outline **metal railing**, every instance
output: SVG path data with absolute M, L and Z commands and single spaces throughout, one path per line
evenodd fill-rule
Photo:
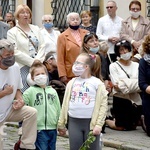
M 14 13 L 15 9 L 15 0 L 0 0 L 0 4 L 2 7 L 2 15 L 3 19 L 4 17 L 7 12 L 11 12 Z
M 91 0 L 62 0 L 64 1 L 60 0 L 54 0 L 51 2 L 51 6 L 53 10 L 52 14 L 54 17 L 54 26 L 58 28 L 61 32 L 65 30 L 67 28 L 66 21 L 66 17 L 68 13 L 72 12 L 76 12 L 80 13 L 83 10 L 90 10 L 91 2 Z

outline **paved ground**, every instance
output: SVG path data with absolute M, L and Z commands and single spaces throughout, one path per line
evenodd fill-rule
M 147 137 L 147 136 L 144 132 L 141 127 L 138 127 L 137 130 L 131 131 L 118 131 L 112 130 L 106 127 L 105 131 L 107 132 L 104 134 L 103 135 L 103 146 L 102 150 L 150 150 L 150 137 Z M 4 149 L 2 150 L 13 150 L 13 146 L 14 144 L 18 139 L 18 131 L 17 124 L 11 123 L 10 123 L 6 126 L 4 127 L 4 131 L 6 135 L 3 135 L 4 145 Z M 68 138 L 66 138 L 58 136 L 57 143 L 57 150 L 69 150 L 69 143 Z M 112 105 L 112 97 L 109 97 L 108 101 L 109 107 L 109 109 Z M 108 109 L 108 114 L 109 116 L 110 112 Z M 2 132 L 0 129 L 0 133 Z M 12 128 L 12 124 L 13 126 Z
M 140 128 L 142 127 L 138 127 L 137 130 L 133 131 L 117 131 L 106 128 L 105 132 L 107 133 L 103 134 L 103 142 L 105 146 L 104 145 L 103 150 L 117 150 L 115 149 L 122 150 L 150 150 L 150 138 L 146 136 L 146 135 L 142 129 Z M 3 135 L 4 145 L 4 149 L 2 150 L 13 150 L 13 146 L 14 144 L 18 139 L 18 134 L 17 136 L 18 129 L 17 127 L 7 126 L 4 129 L 4 131 L 6 135 Z M 58 136 L 57 143 L 57 150 L 69 150 L 69 143 L 68 138 L 66 138 Z

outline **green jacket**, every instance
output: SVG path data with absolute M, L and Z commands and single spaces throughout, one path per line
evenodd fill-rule
M 56 90 L 54 89 L 50 86 L 48 86 L 44 89 L 38 86 L 32 86 L 26 90 L 23 94 L 23 98 L 25 102 L 28 106 L 34 107 L 38 111 L 37 118 L 37 129 L 40 130 L 47 130 L 56 129 L 60 113 L 60 103 Z

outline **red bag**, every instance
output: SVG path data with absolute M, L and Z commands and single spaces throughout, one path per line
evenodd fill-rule
M 20 146 L 21 140 L 20 139 L 15 143 L 14 148 L 14 150 L 20 150 Z

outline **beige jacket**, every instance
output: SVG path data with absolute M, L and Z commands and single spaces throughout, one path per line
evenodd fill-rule
M 131 79 L 125 78 L 127 79 L 121 79 L 118 83 L 118 85 L 119 91 L 116 91 L 113 87 L 113 94 L 114 96 L 123 98 L 128 99 L 137 104 L 140 105 L 142 104 L 141 98 L 139 94 L 140 90 L 138 83 L 138 79 Z
M 133 41 L 131 40 L 140 41 L 141 44 L 145 35 L 149 35 L 148 34 L 150 31 L 150 22 L 149 20 L 144 18 L 145 17 L 140 16 L 140 18 L 137 26 L 136 27 L 135 31 L 132 26 L 132 22 L 131 17 L 128 18 L 122 22 L 122 26 L 120 35 L 121 39 L 124 39 L 129 41 L 129 42 Z
M 30 67 L 35 59 L 37 59 L 41 61 L 41 63 L 44 59 L 45 55 L 45 46 L 43 38 L 40 32 L 40 30 L 38 26 L 32 25 L 30 23 L 30 28 L 39 41 L 38 52 L 37 56 L 34 58 L 30 57 L 29 54 L 29 40 L 25 34 L 18 28 L 16 27 L 11 28 L 13 29 L 8 30 L 7 35 L 7 39 L 11 41 L 9 42 L 15 43 L 15 58 L 17 63 L 19 64 L 20 68 L 26 65 Z
M 107 102 L 108 96 L 107 97 L 108 92 L 107 92 L 104 84 L 102 83 L 103 84 L 99 85 L 97 92 L 95 104 L 94 110 L 92 116 L 92 118 L 90 124 L 90 130 L 91 130 L 96 126 L 100 128 L 102 128 L 103 124 L 104 124 L 107 112 L 108 106 Z M 64 128 L 67 123 L 68 116 L 68 112 L 69 102 L 71 94 L 72 86 L 76 78 L 74 78 L 68 82 L 65 93 L 64 97 L 63 102 L 62 108 L 60 116 L 58 123 L 58 128 Z

